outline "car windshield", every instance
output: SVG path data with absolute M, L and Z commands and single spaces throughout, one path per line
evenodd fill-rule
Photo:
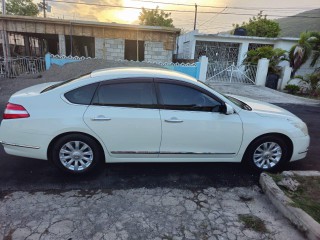
M 80 79 L 88 76 L 92 73 L 90 72 L 91 73 L 86 73 L 79 76 L 78 77 L 67 80 L 60 82 L 54 84 L 48 87 L 41 91 L 41 93 L 42 93 L 52 90 L 56 88 L 64 85 L 69 83 Z
M 250 106 L 243 102 L 233 97 L 226 95 L 223 94 L 223 96 L 224 96 L 233 103 L 239 107 L 245 110 L 251 111 L 253 109 Z
M 252 109 L 249 105 L 243 102 L 238 99 L 224 94 L 220 92 L 215 89 L 214 90 L 225 97 L 233 103 L 239 107 L 245 110 L 251 111 Z M 197 82 L 201 84 L 202 84 L 210 88 L 212 88 L 211 86 L 203 82 L 199 81 Z

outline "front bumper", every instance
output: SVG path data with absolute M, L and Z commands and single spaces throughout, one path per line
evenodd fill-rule
M 306 136 L 294 138 L 292 139 L 293 143 L 293 153 L 290 161 L 294 161 L 302 159 L 306 157 L 310 142 L 310 138 L 309 135 Z

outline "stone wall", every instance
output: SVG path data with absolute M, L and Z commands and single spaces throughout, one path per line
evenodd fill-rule
M 124 50 L 125 40 L 123 39 L 111 39 L 95 38 L 95 56 L 96 58 L 100 58 L 108 60 L 123 60 L 124 58 Z
M 165 50 L 164 47 L 163 42 L 157 42 L 145 41 L 145 61 L 160 62 L 171 62 L 172 60 L 172 50 Z

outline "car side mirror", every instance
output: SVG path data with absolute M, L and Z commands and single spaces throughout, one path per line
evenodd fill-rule
M 228 115 L 234 114 L 235 111 L 234 108 L 227 103 L 225 103 L 225 107 L 224 112 L 227 116 Z

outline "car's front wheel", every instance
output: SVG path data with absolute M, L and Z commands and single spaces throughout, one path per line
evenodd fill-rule
M 290 147 L 286 141 L 282 138 L 277 136 L 273 136 L 263 136 L 253 141 L 248 147 L 244 156 L 244 161 L 253 169 L 259 171 L 276 171 L 281 169 L 285 163 L 289 161 L 290 155 Z
M 91 171 L 96 168 L 98 164 L 102 162 L 102 151 L 96 141 L 90 137 L 85 135 L 79 134 L 72 134 L 63 136 L 56 141 L 51 151 L 51 159 L 55 165 L 64 171 L 69 173 L 76 174 L 83 174 Z

